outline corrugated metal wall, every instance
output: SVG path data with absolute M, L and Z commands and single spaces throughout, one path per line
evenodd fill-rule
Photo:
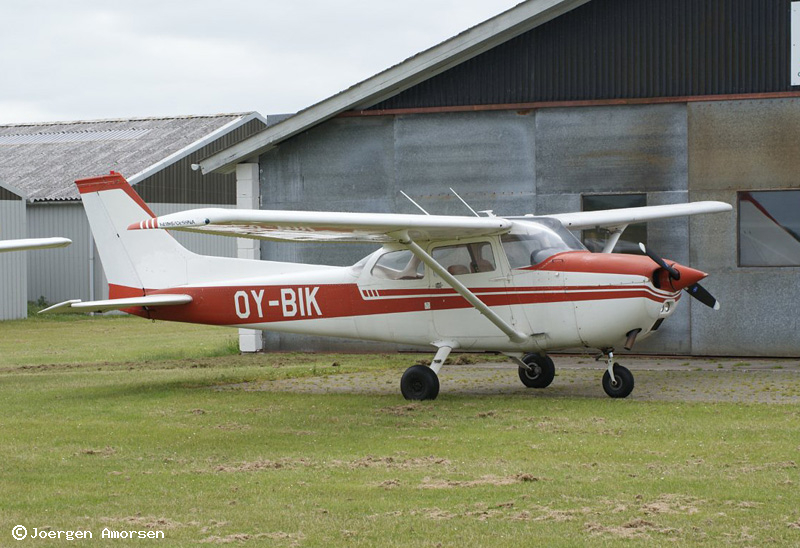
M 35 252 L 12 252 L 0 253 L 0 320 L 16 319 L 26 317 L 27 313 L 26 293 L 27 277 L 26 255 Z M 17 196 L 1 188 L 2 194 L 0 198 L 0 239 L 15 239 L 27 237 L 25 213 L 25 202 Z
M 135 185 L 135 189 L 147 203 L 215 204 L 220 205 L 236 205 L 236 180 L 234 174 L 226 175 L 214 174 L 202 175 L 200 171 L 193 171 L 190 166 L 219 151 L 231 146 L 265 128 L 265 124 L 259 120 L 255 119 L 230 132 L 202 148 Z
M 594 0 L 542 26 L 528 32 L 373 107 L 377 109 L 415 108 L 557 101 L 718 95 L 791 91 L 789 68 L 789 0 Z

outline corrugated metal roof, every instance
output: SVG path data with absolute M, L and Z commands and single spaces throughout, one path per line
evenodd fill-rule
M 50 132 L 45 132 L 29 134 L 20 134 L 0 135 L 0 145 L 37 144 L 51 144 L 64 143 L 132 140 L 146 135 L 152 130 L 129 128 L 131 129 L 96 131 Z
M 256 118 L 264 120 L 258 113 L 233 113 L 217 115 L 104 120 L 4 125 L 0 125 L 0 180 L 23 193 L 31 201 L 78 200 L 79 196 L 74 184 L 75 179 L 106 173 L 113 170 L 128 176 L 143 172 L 169 158 L 175 161 L 182 151 L 191 151 L 193 144 L 204 141 L 210 135 L 226 126 L 232 130 L 239 126 L 236 122 Z

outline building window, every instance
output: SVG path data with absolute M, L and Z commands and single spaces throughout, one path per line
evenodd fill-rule
M 800 190 L 786 190 L 782 191 L 738 192 L 739 252 L 739 266 L 800 266 Z
M 582 211 L 594 211 L 647 206 L 646 194 L 620 194 L 586 195 L 582 197 Z M 625 230 L 614 248 L 614 252 L 623 253 L 642 254 L 638 244 L 643 243 L 647 244 L 647 223 L 630 224 Z M 603 228 L 586 230 L 582 231 L 582 240 L 585 246 L 592 252 L 601 252 L 609 235 L 609 231 Z

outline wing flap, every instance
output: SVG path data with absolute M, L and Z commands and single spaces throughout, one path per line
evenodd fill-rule
M 405 232 L 417 240 L 447 239 L 501 234 L 510 230 L 512 224 L 509 220 L 495 217 L 474 217 L 338 212 L 247 210 L 237 210 L 206 208 L 185 211 L 153 218 L 129 225 L 128 230 L 168 229 L 236 237 L 270 240 L 350 242 L 383 242 L 398 241 L 396 233 Z
M 192 302 L 192 296 L 183 294 L 161 294 L 138 297 L 83 302 L 79 299 L 65 301 L 40 311 L 39 313 L 59 313 L 82 312 L 102 312 L 114 310 L 122 310 L 138 306 L 147 307 L 180 305 Z

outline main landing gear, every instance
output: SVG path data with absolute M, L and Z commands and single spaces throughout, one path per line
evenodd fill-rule
M 520 365 L 518 369 L 518 374 L 521 381 L 524 385 L 530 388 L 545 388 L 551 384 L 554 379 L 555 373 L 555 366 L 551 358 L 545 354 L 531 354 L 524 355 L 521 360 L 525 366 Z
M 452 349 L 452 346 L 440 346 L 430 365 L 431 366 L 419 365 L 412 366 L 406 370 L 401 379 L 401 392 L 405 399 L 410 400 L 433 400 L 438 396 L 440 385 L 438 377 L 438 373 Z

